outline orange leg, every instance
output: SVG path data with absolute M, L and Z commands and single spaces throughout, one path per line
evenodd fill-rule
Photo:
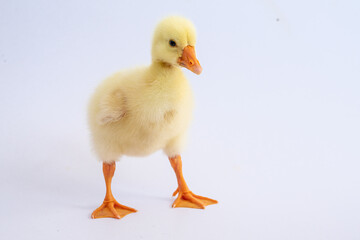
M 172 206 L 173 208 L 178 207 L 199 208 L 204 210 L 205 206 L 218 203 L 217 201 L 212 199 L 196 195 L 191 192 L 188 187 L 184 179 L 182 172 L 182 163 L 180 155 L 178 155 L 174 157 L 169 157 L 170 162 L 175 172 L 177 179 L 178 183 L 178 187 L 177 189 L 173 194 L 175 197 L 178 193 L 178 196 L 174 202 Z
M 106 193 L 105 198 L 102 205 L 93 212 L 91 216 L 93 219 L 96 218 L 115 218 L 119 219 L 131 213 L 136 212 L 138 211 L 134 209 L 123 205 L 122 205 L 116 201 L 112 194 L 111 187 L 111 183 L 115 170 L 115 162 L 108 164 L 107 163 L 103 163 L 103 172 L 105 180 L 106 186 Z

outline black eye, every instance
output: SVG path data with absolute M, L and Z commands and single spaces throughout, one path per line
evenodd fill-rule
M 170 40 L 169 42 L 170 46 L 175 47 L 176 46 L 176 42 L 174 40 Z

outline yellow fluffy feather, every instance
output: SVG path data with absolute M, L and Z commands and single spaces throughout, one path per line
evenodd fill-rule
M 152 47 L 152 62 L 150 66 L 127 70 L 117 73 L 102 82 L 95 91 L 90 101 L 88 111 L 88 118 L 94 149 L 100 160 L 108 163 L 116 161 L 123 155 L 136 156 L 144 156 L 161 149 L 170 157 L 180 154 L 183 148 L 186 137 L 186 133 L 192 116 L 193 101 L 192 94 L 189 84 L 180 67 L 178 60 L 181 56 L 183 49 L 187 46 L 194 46 L 196 40 L 195 29 L 189 20 L 179 17 L 168 17 L 160 22 L 155 30 Z M 176 47 L 169 45 L 169 40 L 176 42 Z

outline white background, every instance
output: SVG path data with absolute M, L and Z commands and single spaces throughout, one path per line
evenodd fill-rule
M 203 2 L 181 1 L 10 1 L 0 0 L 0 239 L 244 239 L 249 240 L 360 239 L 360 22 L 360 3 L 356 1 L 309 1 L 272 0 Z M 196 99 L 195 117 L 190 132 L 188 148 L 183 154 L 184 173 L 190 187 L 195 193 L 217 199 L 220 203 L 203 210 L 170 208 L 172 201 L 171 194 L 176 188 L 176 178 L 165 155 L 159 152 L 145 158 L 124 158 L 118 163 L 113 183 L 113 191 L 119 202 L 137 209 L 138 213 L 129 215 L 122 219 L 90 219 L 91 212 L 102 203 L 105 191 L 101 165 L 91 151 L 86 120 L 86 104 L 93 90 L 102 79 L 121 69 L 150 63 L 150 49 L 153 28 L 160 19 L 174 13 L 189 17 L 198 29 L 197 54 L 204 70 L 200 77 L 187 71 Z

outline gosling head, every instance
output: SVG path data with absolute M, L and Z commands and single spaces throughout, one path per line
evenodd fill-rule
M 157 61 L 162 62 L 169 64 L 173 66 L 180 66 L 184 67 L 197 74 L 199 74 L 202 72 L 202 68 L 199 62 L 196 57 L 195 51 L 196 35 L 195 29 L 192 23 L 188 20 L 184 18 L 180 17 L 171 16 L 164 19 L 158 24 L 155 30 L 152 47 L 152 57 L 153 61 Z

